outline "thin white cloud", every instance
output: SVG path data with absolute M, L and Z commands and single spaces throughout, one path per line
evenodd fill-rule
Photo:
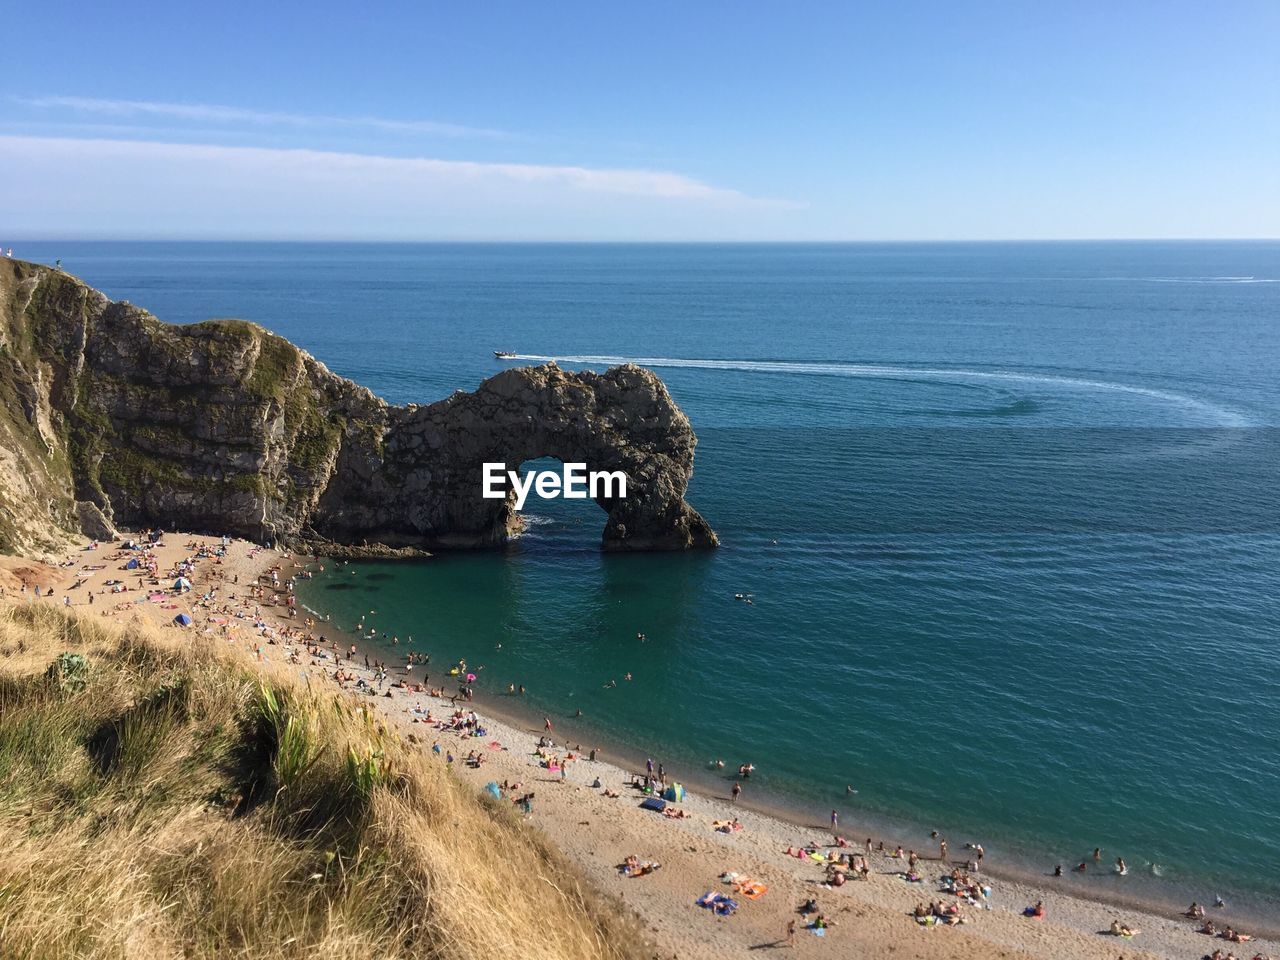
M 441 136 L 454 138 L 519 139 L 515 134 L 500 130 L 428 120 L 405 120 L 368 116 L 351 117 L 327 115 L 314 115 L 257 110 L 224 105 L 92 98 L 72 96 L 44 96 L 34 97 L 12 96 L 10 100 L 30 108 L 45 110 L 64 110 L 109 117 L 153 117 L 217 125 L 288 126 L 303 129 L 330 129 L 337 128 L 376 130 L 391 133 Z
M 381 182 L 472 183 L 497 180 L 520 184 L 551 183 L 578 190 L 637 196 L 753 204 L 775 202 L 758 200 L 734 190 L 716 187 L 678 173 L 641 169 L 593 168 L 580 166 L 464 161 L 327 151 L 299 148 L 275 148 L 154 142 L 156 141 L 0 136 L 0 155 L 8 149 L 65 157 L 95 155 L 100 158 L 129 159 L 164 163 L 176 169 L 185 163 L 220 164 L 229 169 L 271 170 L 299 177 L 351 181 L 372 177 Z
M 23 190 L 0 198 L 0 221 L 45 233 L 132 235 L 339 237 L 357 238 L 508 237 L 735 237 L 778 218 L 789 219 L 795 204 L 755 198 L 672 171 L 450 160 L 297 149 L 177 143 L 127 139 L 0 136 L 0 165 L 10 182 L 23 184 Z

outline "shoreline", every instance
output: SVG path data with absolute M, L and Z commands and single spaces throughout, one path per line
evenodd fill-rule
M 1055 878 L 1051 871 L 1037 869 L 1024 854 L 993 863 L 984 859 L 982 875 L 1029 887 L 1043 886 L 1065 896 L 1121 910 L 1157 916 L 1173 922 L 1185 922 L 1184 910 L 1197 896 L 1188 889 L 1184 901 L 1171 890 L 1163 897 L 1151 888 L 1157 886 L 1147 877 L 1123 878 L 1142 882 L 1144 891 L 1126 892 L 1087 888 L 1064 860 L 1064 876 Z M 706 799 L 732 805 L 728 809 L 749 811 L 809 833 L 826 836 L 831 832 L 817 803 L 808 808 L 800 797 L 780 796 L 775 789 L 750 785 L 736 802 L 727 795 L 735 776 L 719 777 L 709 769 L 680 767 L 672 778 Z M 918 841 L 917 850 L 929 850 L 928 829 L 905 818 L 864 811 L 842 816 L 841 831 L 856 848 L 865 836 L 901 839 L 905 848 Z M 588 718 L 580 738 L 563 718 L 557 721 L 556 734 L 587 750 L 599 747 L 605 762 L 625 773 L 643 775 L 648 751 L 591 728 Z M 541 735 L 538 709 L 509 696 L 478 691 L 466 706 L 535 738 Z M 1238 901 L 1254 899 L 1250 895 L 1226 891 L 1234 916 L 1259 936 L 1280 941 L 1280 923 L 1268 922 L 1253 902 L 1242 912 Z M 962 845 L 953 850 L 952 864 L 961 862 L 969 852 Z M 932 862 L 932 856 L 921 855 L 922 862 Z M 1175 889 L 1181 882 L 1163 881 Z M 1115 876 L 1109 869 L 1104 874 L 1109 880 Z
M 1011 853 L 1000 850 L 1000 859 L 983 861 L 983 873 L 997 879 L 1046 890 L 1116 909 L 1154 915 L 1175 922 L 1186 922 L 1183 912 L 1190 902 L 1209 903 L 1221 890 L 1230 906 L 1232 918 L 1258 934 L 1280 942 L 1280 923 L 1273 919 L 1280 903 L 1265 894 L 1220 885 L 1213 887 L 1190 878 L 1169 879 L 1139 873 L 1120 878 L 1105 858 L 1082 876 L 1071 868 L 1081 860 L 1018 849 Z M 623 773 L 644 773 L 646 756 L 659 754 L 594 727 L 590 717 L 555 716 L 555 706 L 537 707 L 522 698 L 480 688 L 467 706 L 537 738 L 541 733 L 541 717 L 551 715 L 556 725 L 555 734 L 588 750 L 597 746 Z M 758 813 L 798 830 L 830 835 L 823 803 L 748 781 L 734 808 Z M 890 838 L 921 853 L 922 862 L 931 859 L 923 851 L 934 850 L 929 827 L 908 817 L 886 812 L 846 809 L 841 811 L 842 829 L 851 843 L 866 836 Z M 735 779 L 726 766 L 723 776 L 700 764 L 675 763 L 668 765 L 681 783 L 709 799 L 730 803 L 730 785 Z M 367 642 L 355 632 L 326 621 L 327 632 L 359 643 Z M 963 861 L 968 852 L 961 846 L 952 846 L 952 863 Z M 1101 873 L 1103 883 L 1123 881 L 1130 889 L 1108 889 L 1097 883 Z M 1047 864 L 1062 862 L 1065 874 L 1056 878 Z M 943 835 L 952 835 L 944 821 L 936 826 Z M 302 603 L 309 612 L 323 617 L 324 612 Z M 396 656 L 395 648 L 379 648 L 382 654 Z M 389 670 L 403 670 L 403 665 L 388 663 Z M 319 557 L 315 561 L 328 564 L 328 557 Z
M 869 857 L 872 880 L 822 888 L 823 867 L 784 854 L 786 847 L 818 840 L 826 850 L 831 846 L 830 828 L 803 825 L 809 818 L 794 810 L 752 800 L 738 804 L 699 792 L 718 783 L 713 774 L 688 770 L 689 796 L 678 805 L 689 817 L 675 821 L 637 808 L 638 795 L 625 788 L 628 770 L 644 770 L 635 750 L 585 726 L 580 738 L 559 719 L 552 736 L 606 748 L 609 761 L 574 760 L 567 782 L 554 779 L 529 754 L 541 732 L 540 724 L 498 695 L 457 706 L 476 710 L 489 730 L 483 742 L 438 729 L 409 712 L 413 706 L 449 714 L 451 701 L 392 687 L 392 696 L 360 696 L 348 689 L 348 694 L 373 705 L 410 740 L 429 750 L 432 740 L 459 753 L 479 746 L 486 759 L 475 771 L 455 762 L 455 774 L 481 788 L 487 782 L 518 779 L 536 792 L 533 820 L 605 892 L 624 895 L 665 949 L 684 957 L 717 957 L 734 950 L 776 941 L 797 903 L 812 897 L 838 922 L 827 939 L 804 937 L 804 945 L 824 956 L 847 956 L 859 946 L 878 955 L 890 942 L 899 957 L 1117 957 L 1200 957 L 1219 947 L 1235 949 L 1244 960 L 1258 952 L 1280 952 L 1280 942 L 1254 941 L 1241 946 L 1195 933 L 1191 921 L 1148 906 L 1105 902 L 1088 891 L 1056 888 L 1041 878 L 1018 876 L 1003 866 L 982 870 L 981 877 L 995 879 L 995 894 L 985 908 L 969 911 L 971 923 L 945 930 L 917 926 L 908 915 L 913 904 L 938 897 L 936 884 L 907 884 L 899 878 L 901 862 L 879 854 Z M 196 562 L 191 592 L 174 596 L 155 585 L 141 589 L 141 596 L 98 608 L 122 621 L 141 615 L 167 624 L 179 611 L 194 616 L 194 628 L 222 636 L 252 660 L 294 664 L 306 681 L 334 691 L 333 662 L 328 656 L 287 658 L 300 645 L 304 616 L 289 617 L 273 590 L 271 599 L 248 600 L 249 584 L 275 566 L 281 579 L 309 561 L 231 540 L 226 558 Z M 115 549 L 103 544 L 96 558 L 82 549 L 71 555 L 72 566 L 54 567 L 21 560 L 0 569 L 11 577 L 20 563 L 25 574 L 56 578 L 54 602 L 85 603 L 83 592 L 114 576 L 111 572 L 83 574 L 85 563 L 102 560 Z M 704 890 L 721 889 L 716 877 L 725 870 L 746 871 L 769 884 L 772 894 L 727 918 L 713 918 L 692 903 Z M 615 864 L 631 853 L 661 860 L 664 869 L 642 879 L 620 880 Z M 158 569 L 192 543 L 215 544 L 215 538 L 167 534 Z M 1101 935 L 1116 916 L 1144 931 L 1133 941 Z M 738 834 L 712 832 L 709 821 L 737 816 L 747 828 Z M 1040 923 L 1020 915 L 1023 906 L 1043 900 L 1049 918 Z M 920 870 L 930 881 L 942 868 L 931 850 Z M 596 777 L 622 795 L 612 800 L 586 785 Z M 369 684 L 373 672 L 344 661 L 341 669 Z M 387 663 L 392 682 L 406 675 L 402 663 Z M 327 643 L 345 633 L 321 621 Z M 1224 924 L 1235 918 L 1235 913 L 1210 910 L 1209 915 Z M 225 611 L 236 602 L 243 610 L 229 619 Z M 957 843 L 952 862 L 968 857 Z M 849 851 L 862 853 L 861 832 Z M 211 604 L 199 598 L 212 587 L 215 595 Z M 87 587 L 67 586 L 82 575 Z M 172 603 L 155 602 L 157 589 Z M 1250 921 L 1248 932 L 1263 932 Z

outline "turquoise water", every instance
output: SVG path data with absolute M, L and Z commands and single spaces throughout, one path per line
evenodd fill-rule
M 891 815 L 1038 865 L 1082 860 L 1096 845 L 1129 861 L 1134 886 L 1280 897 L 1280 850 L 1280 499 L 1274 477 L 1280 461 L 1280 243 L 1182 243 L 782 246 L 399 246 L 23 244 L 17 254 L 51 261 L 174 322 L 238 315 L 263 323 L 394 402 L 429 401 L 495 373 L 494 348 L 598 369 L 618 358 L 643 358 L 662 375 L 701 437 L 690 499 L 722 536 L 723 549 L 699 555 L 603 556 L 595 548 L 604 517 L 591 502 L 534 502 L 529 535 L 505 551 L 442 556 L 420 565 L 350 564 L 307 584 L 306 602 L 348 627 L 359 617 L 430 652 L 435 666 L 463 656 L 481 670 L 481 693 L 526 684 L 529 704 L 571 730 L 579 707 L 591 732 L 635 745 L 673 769 L 704 769 L 709 757 L 757 764 L 750 791 L 857 818 Z M 1115 877 L 1086 879 L 1118 890 Z

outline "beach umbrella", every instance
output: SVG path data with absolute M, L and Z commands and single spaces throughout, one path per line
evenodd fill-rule
M 174 617 L 173 622 L 176 625 L 184 627 L 189 626 L 193 623 L 192 618 L 184 613 Z
M 465 678 L 467 682 L 473 682 L 477 679 L 476 674 L 472 673 L 467 673 Z
M 182 590 L 191 588 L 191 583 L 186 577 L 178 577 L 173 584 L 174 589 Z
M 125 568 L 130 570 L 138 568 L 139 564 L 136 558 L 131 558 L 127 563 Z

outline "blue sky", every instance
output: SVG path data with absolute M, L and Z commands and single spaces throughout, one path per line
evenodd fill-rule
M 7 236 L 374 239 L 803 240 L 1170 237 L 1276 237 L 1280 229 L 1280 2 L 858 3 L 811 2 L 477 3 L 87 3 L 33 6 L 0 0 L 5 53 L 0 90 L 0 233 Z

